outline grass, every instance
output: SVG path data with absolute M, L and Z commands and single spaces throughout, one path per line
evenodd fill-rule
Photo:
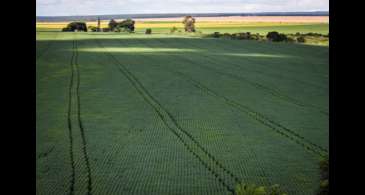
M 36 103 L 37 109 L 37 193 L 42 194 L 65 194 L 71 191 L 81 195 L 90 192 L 94 194 L 231 194 L 238 182 L 251 183 L 261 186 L 279 185 L 288 194 L 308 195 L 317 192 L 320 179 L 318 160 L 328 152 L 328 47 L 294 44 L 202 38 L 179 35 L 153 34 L 154 35 L 103 33 L 68 33 L 44 31 L 37 33 Z

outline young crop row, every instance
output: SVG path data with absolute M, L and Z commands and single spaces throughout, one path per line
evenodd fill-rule
M 221 67 L 221 66 L 220 62 L 210 56 L 204 55 L 204 53 L 198 55 L 203 58 L 207 62 L 211 64 L 217 66 L 210 66 L 200 63 L 196 63 L 195 61 L 176 55 L 175 54 L 176 57 L 181 59 L 182 60 L 188 61 L 190 62 L 186 64 L 192 64 L 195 66 L 201 67 L 205 70 L 209 70 L 219 75 L 224 75 L 230 78 L 241 81 L 245 82 L 256 88 L 264 91 L 274 96 L 283 100 L 301 107 L 308 107 L 316 109 L 321 113 L 328 116 L 328 111 L 324 110 L 323 109 L 311 104 L 300 101 L 283 93 L 276 89 L 272 88 L 251 80 L 241 75 L 240 76 L 229 73 L 227 73 L 220 71 L 215 68 L 211 68 L 214 67 Z M 248 57 L 244 60 L 253 62 Z M 257 64 L 262 65 L 261 63 L 255 61 L 254 63 Z M 238 65 L 234 65 L 241 68 L 242 66 Z M 194 47 L 199 47 L 196 45 L 191 45 Z M 187 42 L 187 44 L 188 44 L 192 42 Z M 231 64 L 227 62 L 228 63 L 223 63 L 226 64 Z M 225 58 L 220 58 L 223 59 Z
M 167 69 L 177 74 L 190 81 L 197 87 L 202 90 L 210 92 L 209 94 L 213 94 L 216 97 L 222 98 L 232 106 L 237 107 L 243 108 L 244 112 L 250 114 L 250 116 L 253 116 L 267 126 L 271 126 L 271 128 L 275 130 L 280 134 L 290 139 L 294 139 L 293 136 L 297 139 L 302 140 L 306 143 L 312 147 L 306 146 L 307 145 L 295 140 L 295 142 L 301 145 L 305 148 L 318 154 L 322 156 L 321 152 L 328 153 L 327 149 L 324 148 L 316 144 L 305 138 L 299 134 L 295 131 L 284 126 L 276 122 L 257 112 L 246 106 L 240 104 L 231 100 L 224 96 L 221 96 L 214 92 L 210 89 L 208 87 L 204 86 L 199 82 L 193 79 L 185 74 L 178 72 L 167 67 Z M 305 106 L 305 104 L 297 101 L 292 98 L 287 96 L 283 94 L 276 94 L 278 93 L 276 90 L 262 85 L 258 83 L 254 82 L 242 77 L 244 80 L 255 87 L 270 93 L 271 95 L 275 94 L 280 97 L 284 98 L 288 101 L 299 106 Z M 220 75 L 221 72 L 216 71 L 212 68 L 202 64 L 196 62 L 188 58 L 184 58 L 178 55 L 174 55 L 174 58 L 178 58 L 190 62 L 187 64 L 191 64 L 195 66 L 200 66 L 212 70 Z M 215 61 L 210 59 L 207 56 L 205 59 L 211 63 L 215 64 L 219 66 L 220 64 Z M 283 131 L 289 133 L 289 135 L 283 132 Z M 281 129 L 282 131 L 277 130 L 277 128 Z
M 295 65 L 301 65 L 301 63 L 306 62 L 309 64 L 314 64 L 313 61 L 318 59 L 311 59 L 311 56 L 308 56 L 307 58 L 291 62 L 290 65 L 292 66 L 287 66 L 288 62 L 282 63 L 283 62 L 275 63 L 279 66 L 275 68 L 280 71 L 277 73 L 272 73 L 268 71 L 260 71 L 256 68 L 256 70 L 251 69 L 245 67 L 240 64 L 243 61 L 238 61 L 238 63 L 231 63 L 236 59 L 232 58 L 224 58 L 220 56 L 218 57 L 214 55 L 205 56 L 203 51 L 200 56 L 204 56 L 214 63 L 218 63 L 219 62 L 226 65 L 228 64 L 244 71 L 257 72 L 257 73 L 265 75 L 276 78 L 287 78 L 287 79 L 302 83 L 306 85 L 310 85 L 317 88 L 326 89 L 314 82 L 311 82 L 307 80 L 300 80 L 296 77 L 292 77 L 289 75 L 296 75 L 301 72 L 298 72 L 298 66 Z M 230 43 L 235 44 L 241 48 L 244 52 L 251 53 L 254 51 L 259 52 L 264 52 L 275 49 L 272 44 L 255 44 L 255 48 L 249 47 L 246 49 L 245 47 L 241 47 L 241 45 L 234 42 Z M 228 44 L 210 44 L 209 47 L 210 50 L 217 50 L 220 52 L 224 51 L 226 47 L 228 51 L 232 47 L 227 47 Z M 250 62 L 256 66 L 262 67 L 266 70 L 268 67 L 266 63 L 262 63 L 261 61 L 248 58 L 245 58 L 245 61 Z M 290 53 L 296 55 L 303 52 L 302 48 L 291 48 Z M 201 44 L 193 44 L 197 42 L 187 41 L 183 44 L 189 44 L 193 48 L 201 48 Z M 278 69 L 278 67 L 282 68 L 286 72 L 293 73 L 291 74 L 282 74 L 282 70 Z M 320 72 L 317 76 L 323 76 Z M 274 61 L 270 62 L 274 64 Z M 300 62 L 300 64 L 296 63 Z
M 185 79 L 189 81 L 195 86 L 200 89 L 204 91 L 208 94 L 213 96 L 225 102 L 229 105 L 243 112 L 254 119 L 273 130 L 283 136 L 289 139 L 302 146 L 306 149 L 310 151 L 323 157 L 327 155 L 328 151 L 322 147 L 318 145 L 313 143 L 307 139 L 300 135 L 294 131 L 284 126 L 279 123 L 272 120 L 262 114 L 255 111 L 248 107 L 217 93 L 202 84 L 196 80 L 185 74 L 181 72 L 169 69 L 171 71 Z
M 49 51 L 51 47 L 53 42 L 48 42 L 46 46 L 44 46 L 44 49 L 40 50 L 42 51 L 37 52 L 36 58 L 36 62 L 48 51 Z M 52 39 L 57 39 L 58 33 L 55 33 L 55 37 Z
M 251 118 L 253 118 L 261 124 L 263 124 L 273 130 L 280 135 L 281 135 L 302 147 L 309 151 L 322 156 L 322 153 L 326 153 L 326 151 L 321 151 L 317 147 L 310 144 L 316 145 L 309 140 L 300 135 L 296 132 L 283 126 L 280 124 L 266 117 L 261 114 L 251 110 L 249 112 Z M 258 170 L 254 175 L 245 171 L 244 175 L 249 177 L 261 177 L 265 178 L 278 177 L 273 175 L 269 177 L 265 176 L 265 171 L 261 165 L 260 166 L 260 161 L 256 161 L 258 162 L 257 166 Z M 238 106 L 231 102 L 227 103 L 224 98 L 223 103 L 227 104 L 233 108 L 233 110 L 237 110 L 242 113 L 247 114 L 245 106 L 242 111 L 242 105 L 238 105 Z M 172 66 L 164 66 L 154 62 L 153 66 L 159 66 L 158 70 L 166 70 L 176 74 L 175 68 L 168 68 Z M 138 54 L 135 56 L 139 56 L 143 55 L 143 59 L 148 58 L 148 59 L 141 61 L 140 60 L 140 64 L 144 64 L 144 62 L 148 62 L 156 59 L 150 55 Z M 167 60 L 176 60 L 180 55 L 171 55 L 171 59 L 164 59 Z M 128 42 L 124 42 L 120 41 L 120 42 L 125 48 L 130 46 Z M 139 44 L 147 45 L 145 42 L 138 40 Z M 239 170 L 247 170 L 246 164 Z M 224 148 L 225 146 L 220 144 L 220 142 L 216 142 L 220 145 L 218 148 Z M 197 87 L 199 89 L 206 93 L 207 91 L 204 89 Z M 185 127 L 188 129 L 193 129 L 197 127 Z M 213 95 L 216 98 L 222 100 L 221 98 Z M 195 65 L 199 64 L 196 61 L 194 64 Z M 182 76 L 182 77 L 185 81 L 187 79 Z M 256 173 L 261 173 L 257 176 Z M 316 146 L 321 148 L 322 146 Z M 252 168 L 251 170 L 248 172 L 252 172 Z M 250 178 L 248 181 L 252 181 Z M 256 158 L 252 158 L 251 161 L 254 159 Z M 195 84 L 192 85 L 196 87 Z M 323 150 L 327 149 L 322 148 Z M 259 182 L 263 182 L 263 180 Z M 269 185 L 271 184 L 265 183 Z
M 180 126 L 172 114 L 159 103 L 133 74 L 113 55 L 109 52 L 107 52 L 106 48 L 97 40 L 97 45 L 105 50 L 104 54 L 110 58 L 114 63 L 118 69 L 130 82 L 140 95 L 153 109 L 167 128 L 171 131 L 191 154 L 213 175 L 217 178 L 217 179 L 229 192 L 234 193 L 233 189 L 235 184 L 242 181 L 229 170 L 220 162 L 194 137 L 190 133 Z M 226 180 L 229 178 L 229 181 Z
M 306 149 L 315 153 L 321 156 L 325 156 L 328 152 L 328 150 L 312 142 L 298 133 L 296 131 L 286 127 L 277 122 L 270 119 L 262 114 L 255 111 L 247 106 L 241 104 L 215 92 L 189 76 L 180 72 L 176 71 L 172 69 L 165 65 L 164 68 L 180 76 L 184 79 L 189 81 L 193 83 L 193 85 L 202 90 L 215 97 L 217 97 L 225 102 L 229 105 L 247 114 L 266 126 L 267 126 L 276 132 L 300 145 Z M 270 93 L 271 94 L 277 94 L 277 91 L 268 87 L 262 85 L 242 77 L 244 80 L 255 87 Z M 201 66 L 210 69 L 214 69 L 205 65 L 197 63 L 189 58 L 183 58 L 177 55 L 174 55 L 175 58 L 179 58 L 186 61 L 195 66 Z M 299 106 L 305 106 L 305 104 L 297 101 L 283 94 L 278 94 L 277 96 L 284 98 L 288 101 L 295 104 Z M 219 65 L 218 63 L 208 58 L 209 62 Z M 219 74 L 222 72 L 213 71 Z
M 258 160 L 256 156 L 252 151 L 248 149 L 248 151 L 244 150 L 248 159 L 250 159 L 250 161 L 256 161 L 258 166 L 255 166 L 256 172 L 252 168 L 248 168 L 247 161 L 243 159 L 241 160 L 245 162 L 239 164 L 240 169 L 238 170 L 243 170 L 243 175 L 246 177 L 252 177 L 259 180 L 256 181 L 262 185 L 267 185 L 271 184 L 266 181 L 268 177 L 265 172 L 261 163 L 262 162 Z M 216 149 L 221 150 L 219 151 L 211 151 L 211 153 L 217 152 L 221 153 L 222 151 L 221 149 L 226 148 L 230 146 L 229 141 L 228 144 L 220 141 L 215 143 Z M 143 59 L 149 59 L 145 62 L 154 61 L 154 59 L 149 55 L 139 54 L 135 55 L 138 56 L 143 56 Z M 125 47 L 133 47 L 129 42 L 125 42 L 118 39 L 118 42 L 121 44 Z M 148 45 L 149 42 L 145 42 L 141 40 L 137 39 L 135 41 L 142 45 Z M 193 127 L 184 127 L 189 130 L 194 129 L 191 133 L 195 133 L 193 131 L 201 128 L 195 126 Z M 178 119 L 179 117 L 179 113 L 177 113 L 177 115 L 171 117 Z M 199 137 L 198 139 L 206 140 L 209 137 L 204 137 L 203 139 Z M 177 123 L 183 123 L 183 121 L 177 120 Z M 207 124 L 203 123 L 203 126 L 208 126 L 211 124 Z M 174 55 L 172 61 L 176 59 Z M 240 179 L 236 178 L 236 182 Z M 210 144 L 208 143 L 200 143 L 203 144 Z M 239 152 L 242 154 L 243 150 Z M 248 172 L 255 172 L 254 174 Z M 141 61 L 141 64 L 145 63 Z M 229 160 L 227 163 L 230 164 Z M 228 152 L 223 152 L 224 153 L 228 154 L 226 153 Z M 233 167 L 230 169 L 234 169 Z M 203 129 L 200 130 L 204 131 Z M 252 181 L 251 178 L 250 181 Z

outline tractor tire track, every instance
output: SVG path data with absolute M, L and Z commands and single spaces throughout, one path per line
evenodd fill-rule
M 291 80 L 292 80 L 305 84 L 313 86 L 319 88 L 324 89 L 328 89 L 328 87 L 325 87 L 321 85 L 318 85 L 318 83 L 314 83 L 303 80 L 298 79 L 295 77 L 289 77 L 285 75 L 283 75 L 281 70 L 281 72 L 272 74 L 267 74 L 278 78 L 285 77 Z M 256 47 L 261 46 L 261 49 L 267 50 L 267 49 L 279 52 L 276 47 L 272 47 L 275 45 L 267 46 L 269 45 L 263 46 L 266 44 L 257 44 Z M 253 63 L 262 67 L 266 67 L 266 63 L 255 60 L 246 57 L 246 61 Z M 300 74 L 301 72 L 291 68 L 285 67 L 280 67 L 286 69 L 283 71 L 287 71 L 290 72 L 294 75 Z M 313 72 L 312 76 L 318 76 L 322 77 L 323 75 L 324 74 L 314 73 Z M 265 74 L 267 73 L 265 72 L 256 70 L 255 72 L 262 73 L 260 74 Z M 232 51 L 232 50 L 225 45 L 223 45 L 225 49 Z M 242 51 L 247 52 L 253 52 L 249 50 L 251 49 L 245 49 Z M 241 67 L 242 68 L 241 64 L 237 63 L 239 64 L 232 64 L 232 65 Z M 223 49 L 218 47 L 217 47 L 216 43 L 213 47 L 217 49 Z M 236 41 L 233 41 L 232 44 L 240 44 Z M 311 57 L 311 55 L 308 55 L 306 59 Z M 294 53 L 290 52 L 295 55 L 298 53 L 294 52 Z M 305 61 L 306 62 L 303 58 L 301 61 Z M 193 44 L 189 44 L 193 46 L 195 45 Z M 262 50 L 260 51 L 256 51 L 258 52 L 262 52 Z M 291 48 L 292 52 L 293 48 Z M 295 66 L 296 62 L 294 62 Z
M 232 174 L 231 173 L 227 173 L 230 174 L 231 177 L 235 178 L 235 181 L 238 182 L 239 182 L 239 179 Z M 138 40 L 137 41 L 143 45 L 148 45 L 148 44 L 141 42 L 143 41 Z M 266 177 L 266 175 L 265 175 L 263 170 L 261 170 L 261 173 L 264 173 L 260 176 Z M 123 43 L 119 38 L 118 40 L 122 45 Z M 154 48 L 150 46 L 149 46 L 152 50 Z M 179 125 L 179 124 L 176 120 L 176 124 Z M 161 41 L 157 41 L 159 42 L 163 44 Z M 221 167 L 223 165 L 217 165 Z M 202 148 L 200 149 L 204 150 L 204 148 Z M 212 156 L 210 157 L 214 158 L 214 156 Z M 174 117 L 171 118 L 175 119 Z M 147 56 L 145 57 L 150 57 L 148 56 Z M 182 127 L 181 129 L 183 129 Z M 162 105 L 161 106 L 162 108 Z
M 199 82 L 193 79 L 189 76 L 180 72 L 174 70 L 168 67 L 162 67 L 169 71 L 178 75 L 184 79 L 190 81 L 196 87 L 204 91 L 208 91 L 216 97 L 218 97 L 222 98 L 232 106 L 234 104 L 236 108 L 239 107 L 244 108 L 244 110 L 248 110 L 250 114 L 251 113 L 254 113 L 257 117 L 261 118 L 261 123 L 265 123 L 265 124 L 269 125 L 268 123 L 272 124 L 270 128 L 274 129 L 275 130 L 280 134 L 288 138 L 307 149 L 313 152 L 318 154 L 317 149 L 321 152 L 328 153 L 328 150 L 312 142 L 299 134 L 293 130 L 290 129 L 284 126 L 279 123 L 272 120 L 262 114 L 252 110 L 252 109 L 246 106 L 244 106 L 238 103 L 233 101 L 222 95 L 220 95 L 210 89 Z M 200 64 L 196 63 L 189 59 L 186 59 L 176 55 L 174 55 L 186 61 L 188 61 L 197 66 L 203 66 Z M 305 145 L 305 144 L 298 141 L 293 138 L 294 137 L 295 137 L 300 140 L 301 140 L 309 145 L 311 146 L 309 147 Z M 292 135 L 292 138 L 291 136 L 286 134 L 279 130 L 277 130 L 278 128 L 283 130 Z M 256 85 L 259 87 L 261 87 L 259 83 L 252 82 L 252 85 Z M 215 70 L 211 70 L 219 74 L 226 74 Z M 214 69 L 207 66 L 204 66 L 209 69 Z M 269 88 L 267 89 L 271 90 L 270 88 L 263 86 L 262 87 Z M 250 83 L 252 81 L 246 80 Z M 162 43 L 161 41 L 158 42 Z
M 188 59 L 188 60 L 192 62 L 196 65 L 203 67 L 206 69 L 210 69 L 211 71 L 216 73 L 219 74 L 227 76 L 229 78 L 242 81 L 247 83 L 254 87 L 272 95 L 273 96 L 285 101 L 301 107 L 309 108 L 313 108 L 317 110 L 321 113 L 328 116 L 329 114 L 328 112 L 314 105 L 308 103 L 304 103 L 285 94 L 275 89 L 261 84 L 250 80 L 242 76 L 235 75 L 230 73 L 226 73 L 219 71 L 216 69 L 209 67 L 205 65 L 195 63 L 192 61 Z M 219 63 L 210 60 L 211 63 L 219 65 Z
M 43 158 L 47 157 L 54 149 L 54 146 L 52 147 L 48 150 L 47 151 L 42 153 L 38 155 L 37 160 Z
M 71 114 L 72 110 L 72 91 L 74 79 L 74 68 L 73 63 L 75 56 L 75 42 L 73 39 L 72 44 L 73 44 L 72 51 L 73 51 L 72 54 L 70 64 L 71 75 L 70 78 L 68 100 L 68 106 L 67 119 L 69 138 L 69 152 L 71 164 L 71 178 L 69 190 L 69 194 L 72 195 L 74 194 L 75 178 L 75 164 L 73 150 L 73 138 L 72 133 L 73 135 L 72 124 Z
M 114 55 L 110 54 L 100 42 L 96 38 L 96 41 L 99 47 L 105 50 L 104 54 L 115 62 L 114 64 L 118 69 L 129 81 L 136 90 L 145 101 L 146 103 L 150 105 L 157 114 L 166 127 L 173 133 L 184 146 L 194 157 L 198 159 L 201 164 L 226 188 L 226 190 L 233 194 L 234 194 L 234 188 L 230 187 L 228 183 L 218 174 L 218 170 L 222 170 L 223 174 L 227 174 L 234 182 L 232 183 L 237 183 L 241 181 L 240 179 L 227 169 L 211 154 L 189 133 L 181 127 L 171 113 L 167 110 L 158 102 L 132 73 L 122 64 L 119 61 Z M 217 168 L 214 167 L 208 163 L 203 159 L 202 154 L 198 154 L 199 150 L 205 155 L 207 159 L 211 161 Z M 193 144 L 189 144 L 182 136 L 186 136 Z
M 186 59 L 184 60 L 189 61 L 193 64 L 202 68 L 203 69 L 209 69 L 210 71 L 220 75 L 223 75 L 229 78 L 245 82 L 252 86 L 269 94 L 280 99 L 293 104 L 300 107 L 311 108 L 313 108 L 317 110 L 321 113 L 328 116 L 329 114 L 328 112 L 311 104 L 302 103 L 302 102 L 295 99 L 286 95 L 275 89 L 266 86 L 256 82 L 250 80 L 242 76 L 235 75 L 230 73 L 221 72 L 214 68 L 210 67 L 206 65 L 200 64 L 194 62 L 189 59 L 187 59 L 180 57 L 182 59 Z M 219 65 L 219 64 L 215 62 L 210 63 L 215 64 Z
M 76 53 L 75 60 L 75 64 L 77 79 L 76 87 L 77 105 L 77 110 L 78 110 L 77 114 L 78 122 L 82 140 L 82 149 L 85 162 L 86 165 L 88 182 L 87 189 L 87 194 L 91 195 L 92 187 L 91 169 L 90 166 L 89 157 L 87 151 L 87 144 L 85 136 L 85 132 L 84 127 L 82 122 L 80 94 L 79 92 L 80 84 L 80 72 L 78 62 L 78 45 L 77 41 L 75 41 L 76 45 L 75 49 Z
M 294 131 L 280 124 L 257 112 L 253 110 L 247 106 L 242 105 L 222 95 L 220 95 L 214 91 L 205 86 L 199 82 L 193 79 L 189 76 L 180 72 L 168 69 L 170 71 L 189 81 L 196 87 L 200 89 L 208 94 L 220 99 L 227 103 L 229 105 L 237 109 L 251 117 L 257 121 L 270 128 L 281 135 L 284 136 L 298 144 L 302 146 L 306 149 L 314 153 L 323 157 L 328 153 L 328 150 L 318 145 L 313 143 L 305 138 Z
M 77 121 L 81 136 L 82 146 L 83 157 L 85 162 L 87 173 L 88 184 L 87 187 L 87 194 L 91 195 L 92 188 L 91 171 L 90 167 L 88 154 L 86 148 L 86 142 L 84 129 L 81 118 L 81 105 L 79 92 L 80 80 L 80 74 L 78 62 L 78 44 L 75 38 L 72 43 L 73 43 L 73 51 L 70 63 L 71 74 L 70 79 L 68 99 L 68 105 L 67 120 L 69 136 L 69 152 L 71 164 L 71 178 L 69 190 L 69 194 L 72 195 L 75 193 L 75 171 L 76 163 L 74 159 L 74 139 L 73 135 L 72 116 L 72 101 L 73 97 L 72 92 L 74 87 L 76 87 L 76 97 L 77 107 L 74 109 L 77 109 Z M 76 81 L 76 86 L 74 85 Z

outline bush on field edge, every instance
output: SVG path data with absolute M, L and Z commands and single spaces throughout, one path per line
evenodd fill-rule
M 170 29 L 170 33 L 173 33 L 178 32 L 178 28 L 174 26 Z
M 83 31 L 87 32 L 87 30 L 86 23 L 82 22 L 72 22 L 68 24 L 67 27 L 63 28 L 62 29 L 63 32 L 70 32 L 79 31 Z
M 228 33 L 220 34 L 219 32 L 215 32 L 212 34 L 210 34 L 205 37 L 222 38 L 226 38 L 242 40 L 263 40 L 263 36 L 262 36 L 257 33 L 258 34 L 251 34 L 250 32 L 234 33 L 232 34 Z
M 151 28 L 147 28 L 145 32 L 145 34 L 152 34 L 152 29 Z
M 298 32 L 294 34 L 287 34 L 279 33 L 275 31 L 271 32 L 270 32 L 265 36 L 263 36 L 257 33 L 253 34 L 249 32 L 233 33 L 234 34 L 226 33 L 222 34 L 219 32 L 215 32 L 211 34 L 205 35 L 205 37 L 218 38 L 226 38 L 242 40 L 256 40 L 261 41 L 265 40 L 275 42 L 287 42 L 292 43 L 299 42 L 297 43 L 314 42 L 319 42 L 328 41 L 329 34 L 325 35 L 317 33 L 300 33 Z
M 241 183 L 237 185 L 235 189 L 235 195 L 288 195 L 281 190 L 279 185 L 277 184 L 268 187 L 262 186 L 257 186 L 254 184 L 245 184 Z
M 288 37 L 285 34 L 279 33 L 275 31 L 271 32 L 269 32 L 266 36 L 266 37 L 269 41 L 278 42 L 288 41 Z
M 304 43 L 306 41 L 304 37 L 305 36 L 301 36 L 297 37 L 297 42 L 302 43 Z
M 319 190 L 318 195 L 328 195 L 329 193 L 329 160 L 328 156 L 327 156 L 322 159 L 321 160 L 319 164 L 320 170 L 321 179 L 320 182 L 320 186 Z
M 89 26 L 88 29 L 92 32 L 97 32 L 98 30 L 98 28 L 94 26 Z

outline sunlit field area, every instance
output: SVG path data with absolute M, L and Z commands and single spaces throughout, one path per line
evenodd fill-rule
M 216 18 L 197 18 L 196 25 L 198 33 L 206 34 L 215 32 L 228 33 L 247 32 L 265 34 L 271 31 L 277 31 L 283 33 L 307 33 L 311 32 L 313 33 L 328 34 L 329 30 L 328 17 L 275 17 L 242 17 L 240 18 L 230 17 Z M 147 28 L 151 28 L 154 33 L 169 33 L 171 28 L 175 27 L 182 31 L 183 31 L 182 18 L 174 18 L 170 19 L 144 19 L 136 20 L 136 33 L 144 33 Z M 70 22 L 42 22 L 35 24 L 39 30 L 59 30 L 66 26 Z M 88 26 L 97 26 L 96 20 L 91 22 L 86 22 Z M 107 27 L 109 21 L 101 21 L 101 27 Z
M 289 195 L 315 195 L 319 188 L 320 179 L 319 160 L 328 155 L 328 81 L 329 77 L 328 46 L 324 46 L 290 43 L 209 38 L 182 34 L 169 34 L 171 27 L 183 28 L 181 21 L 136 21 L 136 33 L 92 32 L 60 32 L 67 23 L 37 23 L 36 90 L 36 124 L 37 164 L 36 178 L 37 194 L 147 194 L 152 195 L 175 194 L 206 194 L 213 195 L 232 194 L 238 183 L 250 183 L 262 186 L 270 186 L 276 184 Z M 310 32 L 328 34 L 328 23 L 297 23 L 249 22 L 233 21 L 228 23 L 197 20 L 196 27 L 202 34 L 216 32 L 255 32 L 264 34 L 274 30 L 285 33 Z M 152 28 L 152 35 L 144 34 L 146 28 Z

